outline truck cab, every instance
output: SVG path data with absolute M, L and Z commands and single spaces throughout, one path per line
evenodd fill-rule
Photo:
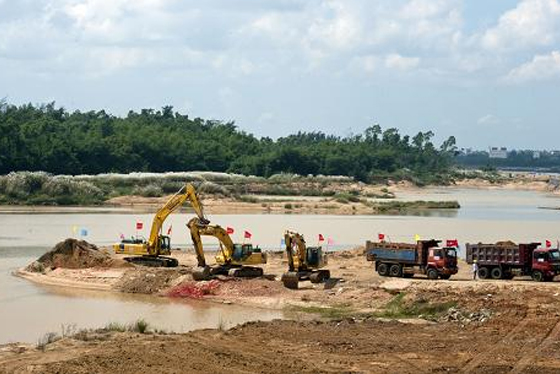
M 538 248 L 534 250 L 532 258 L 532 275 L 534 279 L 538 281 L 547 280 L 552 280 L 552 278 L 560 273 L 560 252 L 558 249 L 542 248 Z
M 435 268 L 440 275 L 442 279 L 448 279 L 452 275 L 458 273 L 457 260 L 457 249 L 453 247 L 434 247 L 429 249 L 427 262 L 428 268 Z

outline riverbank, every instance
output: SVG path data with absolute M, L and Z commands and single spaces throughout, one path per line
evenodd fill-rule
M 159 205 L 187 183 L 192 183 L 203 197 L 205 204 L 216 214 L 224 213 L 224 203 L 235 212 L 244 213 L 266 212 L 271 213 L 289 213 L 310 212 L 316 214 L 375 214 L 377 206 L 396 197 L 400 191 L 428 187 L 441 187 L 436 185 L 426 186 L 404 176 L 400 179 L 389 179 L 375 183 L 364 183 L 349 177 L 337 176 L 303 176 L 292 174 L 278 174 L 267 178 L 234 174 L 205 172 L 146 173 L 85 175 L 74 176 L 54 175 L 41 172 L 19 172 L 0 177 L 0 204 L 9 205 L 50 206 L 96 206 L 104 208 L 116 207 L 137 209 Z M 519 189 L 539 191 L 554 191 L 558 189 L 559 183 L 556 176 L 522 172 L 488 172 L 473 170 L 457 170 L 441 181 L 441 185 L 465 188 L 490 188 Z

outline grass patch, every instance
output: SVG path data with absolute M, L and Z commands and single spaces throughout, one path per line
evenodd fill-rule
M 109 332 L 123 332 L 127 331 L 127 326 L 123 324 L 115 322 L 110 322 L 112 323 L 107 324 L 102 330 Z
M 373 314 L 375 317 L 396 319 L 403 318 L 421 318 L 429 320 L 435 320 L 451 308 L 456 306 L 456 302 L 432 303 L 424 299 L 420 299 L 407 302 L 405 299 L 406 293 L 400 292 L 391 299 L 385 306 L 384 310 Z
M 340 304 L 332 307 L 312 306 L 291 306 L 290 309 L 291 311 L 296 312 L 306 313 L 319 315 L 321 318 L 332 319 L 339 319 L 349 317 L 356 314 L 355 310 L 348 305 L 344 304 Z
M 374 211 L 379 213 L 400 212 L 406 211 L 440 209 L 460 209 L 460 205 L 458 201 L 398 201 L 382 202 L 374 203 L 371 205 Z

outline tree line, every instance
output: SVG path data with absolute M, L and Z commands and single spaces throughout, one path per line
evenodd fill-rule
M 228 172 L 267 177 L 281 172 L 302 174 L 347 175 L 362 181 L 370 181 L 380 178 L 433 178 L 450 170 L 455 150 L 455 138 L 451 137 L 438 146 L 433 144 L 433 132 L 419 132 L 416 136 L 401 135 L 396 128 L 383 129 L 378 125 L 371 126 L 361 134 L 343 137 L 316 132 L 301 132 L 274 140 L 268 137 L 258 138 L 237 128 L 234 123 L 191 118 L 187 115 L 176 112 L 170 105 L 159 110 L 144 109 L 139 112 L 131 111 L 124 117 L 114 116 L 104 111 L 70 112 L 52 103 L 41 105 L 29 104 L 18 106 L 0 102 L 0 173 L 5 174 L 14 171 L 45 171 L 56 174 L 94 174 L 112 172 L 148 171 L 153 172 L 176 171 L 211 171 Z

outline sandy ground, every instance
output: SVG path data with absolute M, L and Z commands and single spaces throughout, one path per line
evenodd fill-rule
M 141 373 L 415 373 L 560 373 L 560 282 L 538 283 L 523 279 L 508 281 L 471 281 L 468 266 L 461 262 L 461 272 L 449 281 L 430 281 L 421 277 L 410 279 L 378 277 L 358 249 L 330 255 L 329 267 L 337 281 L 326 285 L 303 284 L 300 290 L 286 290 L 274 277 L 284 270 L 285 264 L 281 254 L 273 255 L 266 267 L 266 277 L 250 280 L 218 280 L 220 286 L 206 298 L 213 301 L 259 304 L 266 307 L 284 307 L 288 304 L 314 306 L 349 307 L 353 313 L 332 319 L 279 321 L 250 323 L 227 330 L 201 330 L 185 334 L 147 334 L 98 331 L 86 332 L 54 342 L 41 350 L 29 345 L 13 344 L 0 347 L 0 373 Z M 171 287 L 190 281 L 189 269 L 195 261 L 192 253 L 176 253 L 182 265 L 179 269 L 106 269 L 56 270 L 32 280 L 63 279 L 68 282 L 87 280 L 109 290 L 126 289 L 161 294 Z M 405 292 L 405 300 L 418 302 L 443 303 L 453 302 L 461 313 L 489 311 L 488 319 L 389 320 L 373 313 L 381 310 L 401 292 Z M 141 288 L 146 278 L 153 287 Z

